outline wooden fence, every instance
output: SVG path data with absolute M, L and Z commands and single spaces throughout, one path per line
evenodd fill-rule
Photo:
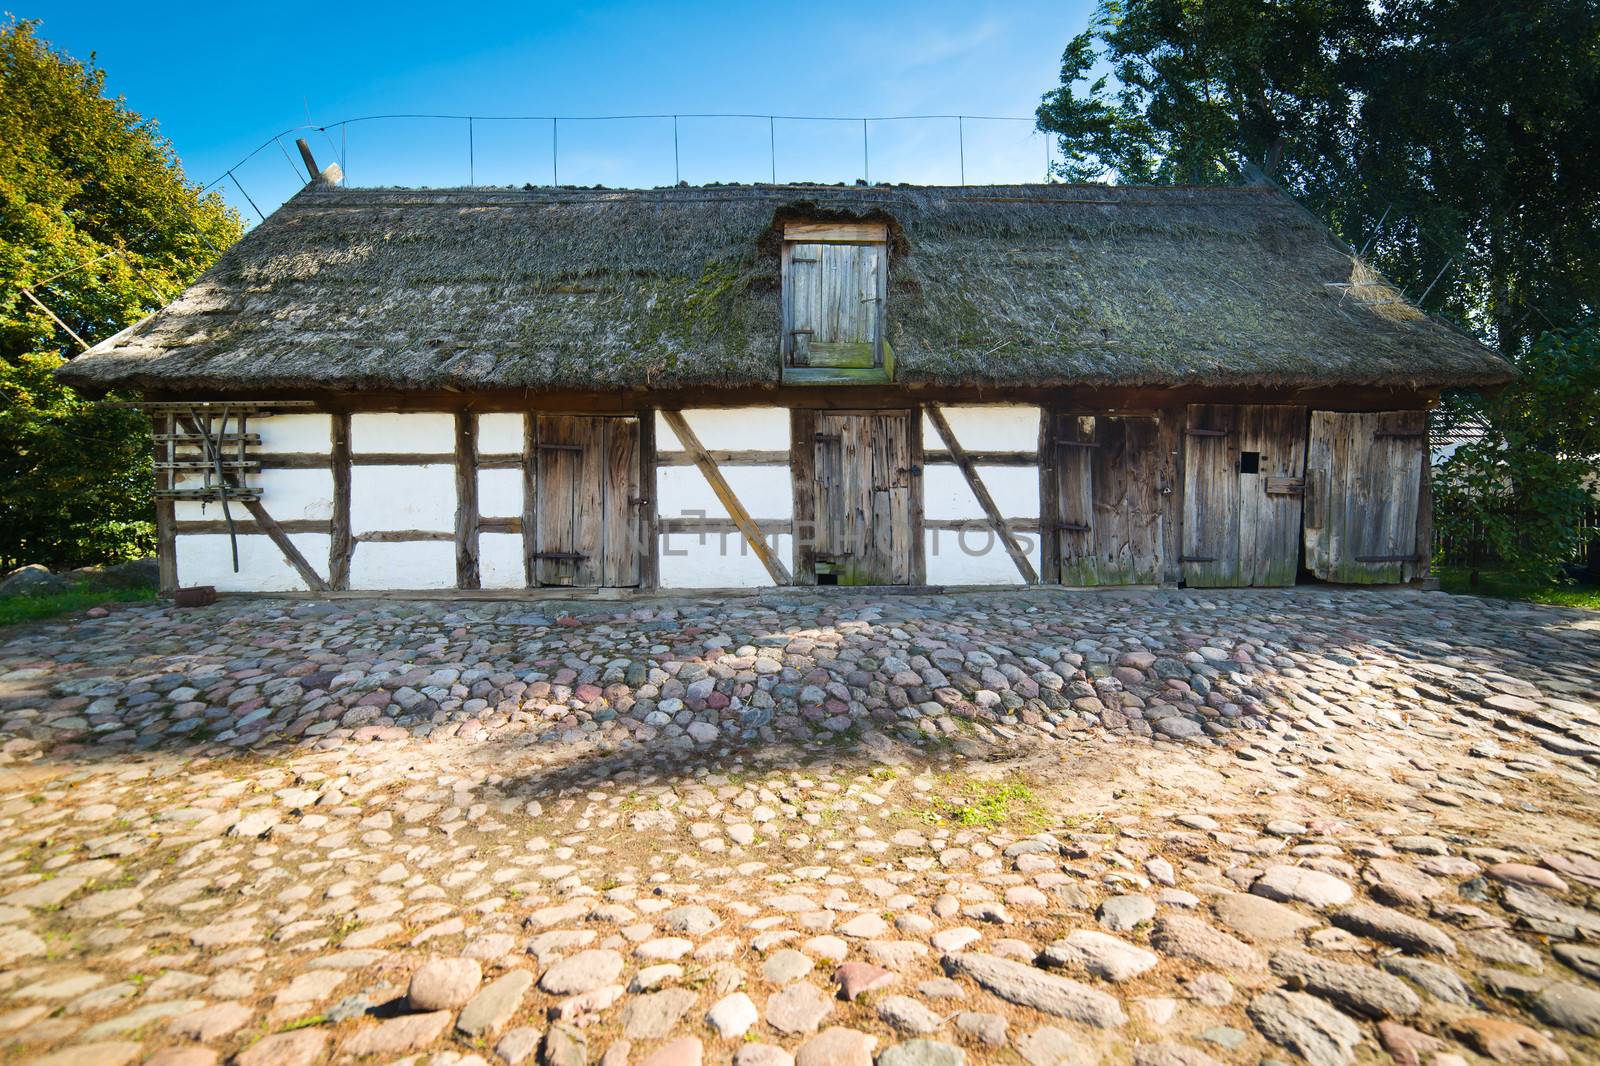
M 1436 526 L 1434 537 L 1434 558 L 1448 566 L 1491 566 L 1500 561 L 1484 535 L 1481 522 L 1475 522 L 1472 529 L 1468 532 L 1452 535 Z M 1591 576 L 1600 581 L 1600 537 L 1593 534 L 1600 526 L 1600 503 L 1588 508 L 1580 524 L 1580 529 L 1588 529 L 1590 533 L 1568 562 L 1585 566 Z M 1521 514 L 1505 509 L 1499 514 L 1512 516 L 1514 524 L 1520 525 Z

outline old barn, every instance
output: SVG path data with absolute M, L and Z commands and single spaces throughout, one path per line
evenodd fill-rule
M 61 375 L 79 388 L 141 392 L 154 421 L 162 583 L 245 591 L 627 589 L 802 585 L 1288 585 L 1300 580 L 1396 584 L 1425 576 L 1430 535 L 1426 416 L 1442 388 L 1502 384 L 1510 368 L 1469 336 L 1418 311 L 1289 198 L 1271 188 L 742 186 L 630 190 L 348 189 L 317 181 L 282 206 L 170 306 L 71 362 Z

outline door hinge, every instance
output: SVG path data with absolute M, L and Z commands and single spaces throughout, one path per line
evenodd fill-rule
M 577 561 L 587 559 L 588 554 L 573 552 L 535 552 L 533 558 L 541 560 L 558 561 Z
M 1216 557 L 1183 555 L 1179 558 L 1180 563 L 1192 563 L 1213 562 L 1217 561 Z

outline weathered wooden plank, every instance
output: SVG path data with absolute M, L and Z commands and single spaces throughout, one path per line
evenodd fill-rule
M 592 418 L 576 418 L 575 423 L 576 442 L 582 446 L 576 471 L 575 500 L 575 544 L 573 550 L 577 556 L 574 584 L 599 587 L 605 583 L 604 568 L 605 535 L 609 517 L 608 509 L 607 460 L 611 420 Z
M 1348 413 L 1313 411 L 1306 481 L 1317 484 L 1315 516 L 1308 515 L 1304 538 L 1307 567 L 1321 579 L 1345 583 L 1376 584 L 1398 583 L 1426 571 L 1429 546 L 1421 546 L 1419 535 L 1424 503 L 1427 456 L 1424 411 Z
M 1016 539 L 978 473 L 974 464 L 957 438 L 938 404 L 927 404 L 925 412 L 960 470 L 990 525 L 1026 583 L 1038 584 L 1038 576 L 1020 543 Z
M 1184 445 L 1185 465 L 1181 562 L 1184 582 L 1191 587 L 1229 587 L 1248 583 L 1248 577 L 1241 579 L 1239 532 L 1239 481 L 1237 471 L 1237 446 L 1233 434 L 1236 408 L 1230 405 L 1198 404 L 1187 407 Z M 1194 430 L 1221 430 L 1223 435 L 1193 434 Z
M 469 411 L 457 411 L 454 417 L 455 445 L 454 460 L 457 507 L 455 535 L 456 547 L 456 584 L 458 588 L 473 589 L 481 587 L 479 568 L 480 537 L 479 532 L 480 519 L 477 485 L 476 415 Z
M 502 533 L 517 534 L 522 532 L 524 520 L 520 517 L 500 517 L 494 518 L 484 517 L 479 520 L 479 533 Z
M 573 417 L 539 414 L 535 451 L 538 488 L 537 542 L 535 547 L 536 585 L 570 586 L 577 583 L 577 568 L 569 557 L 578 551 L 578 474 L 581 452 L 545 447 L 550 444 L 565 445 L 576 444 L 577 424 Z
M 784 229 L 784 240 L 793 242 L 800 241 L 859 242 L 880 243 L 887 241 L 887 226 L 883 223 L 859 222 L 787 222 Z
M 792 581 L 787 569 L 763 537 L 760 530 L 731 489 L 680 411 L 663 409 L 660 413 L 680 442 L 696 459 L 696 464 L 715 494 L 738 526 L 746 542 L 778 585 L 788 585 Z
M 1092 415 L 1063 415 L 1057 417 L 1055 469 L 1057 473 L 1056 498 L 1053 526 L 1059 548 L 1060 583 L 1074 586 L 1095 586 L 1103 583 L 1095 550 L 1096 525 L 1093 457 L 1098 451 L 1097 430 L 1101 419 Z
M 1161 497 L 1161 584 L 1175 585 L 1182 579 L 1183 569 L 1179 560 L 1182 554 L 1184 484 L 1184 432 L 1186 413 L 1183 408 L 1168 408 L 1157 413 L 1158 429 L 1157 491 Z
M 739 532 L 738 524 L 729 518 L 722 518 L 687 516 L 663 516 L 658 521 L 658 531 L 664 533 L 689 533 L 726 534 Z M 765 535 L 769 536 L 793 532 L 797 523 L 787 518 L 751 518 Z
M 1237 409 L 1237 435 L 1241 469 L 1249 464 L 1242 461 L 1255 452 L 1256 473 L 1238 472 L 1240 501 L 1239 530 L 1241 572 L 1254 587 L 1293 586 L 1298 572 L 1302 535 L 1302 498 L 1298 495 L 1268 495 L 1267 485 L 1270 478 L 1301 479 L 1305 468 L 1307 432 L 1306 408 L 1292 405 L 1243 405 Z
M 599 584 L 609 587 L 628 587 L 640 584 L 638 510 L 642 505 L 643 495 L 640 489 L 639 419 L 614 418 L 605 420 L 604 491 L 602 503 L 603 525 Z

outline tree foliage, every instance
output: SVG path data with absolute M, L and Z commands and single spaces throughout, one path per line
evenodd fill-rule
M 1523 377 L 1498 397 L 1447 396 L 1447 408 L 1483 413 L 1492 427 L 1487 441 L 1460 450 L 1436 483 L 1438 525 L 1482 529 L 1491 549 L 1522 568 L 1547 573 L 1572 551 L 1584 502 L 1595 490 L 1600 364 L 1596 301 L 1600 296 L 1600 85 L 1600 5 L 1591 0 L 1229 0 L 1101 0 L 1094 22 L 1064 50 L 1060 85 L 1043 96 L 1037 125 L 1060 145 L 1059 176 L 1068 179 L 1229 185 L 1270 175 L 1422 306 L 1474 331 L 1519 367 Z
M 53 380 L 52 370 L 80 350 L 70 334 L 23 295 L 30 290 L 76 334 L 92 343 L 110 336 L 174 297 L 240 235 L 242 223 L 223 202 L 186 179 L 175 153 L 155 125 L 105 93 L 105 75 L 92 61 L 80 62 L 39 40 L 34 21 L 0 22 L 0 193 L 0 571 L 28 561 L 64 566 L 146 555 L 152 546 L 148 423 L 136 413 L 95 404 Z

